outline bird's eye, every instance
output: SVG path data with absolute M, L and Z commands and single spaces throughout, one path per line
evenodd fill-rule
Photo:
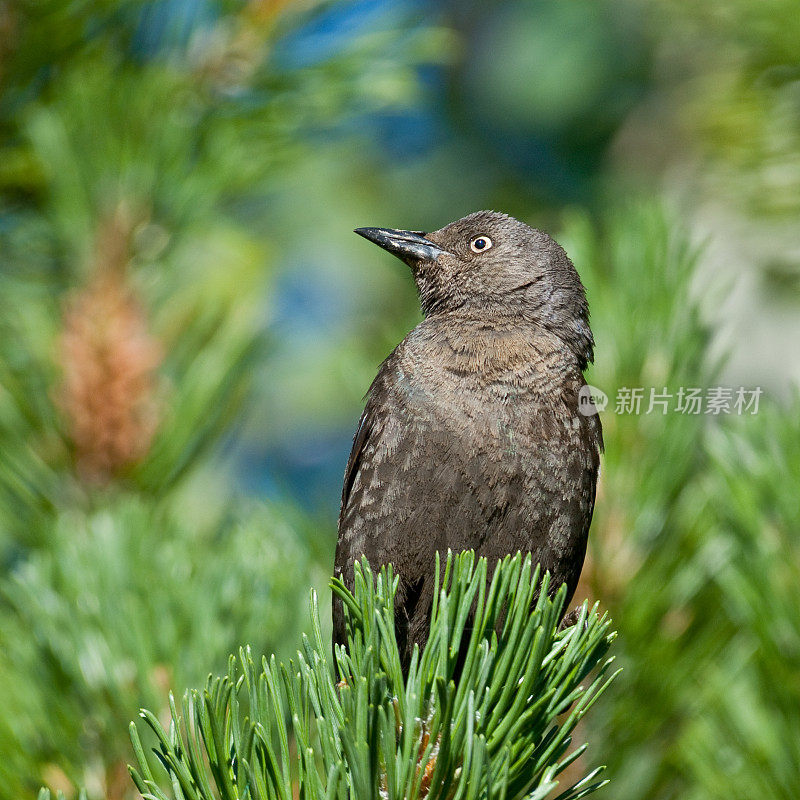
M 492 247 L 492 241 L 488 236 L 482 235 L 472 239 L 470 243 L 470 247 L 473 252 L 480 253 Z

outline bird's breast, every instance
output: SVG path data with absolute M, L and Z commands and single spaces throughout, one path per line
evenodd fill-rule
M 579 425 L 577 398 L 579 383 L 558 373 L 548 373 L 542 364 L 527 362 L 500 366 L 495 362 L 490 369 L 480 368 L 468 369 L 429 360 L 425 363 L 406 364 L 398 369 L 395 386 L 400 404 L 412 410 L 410 417 L 440 431 L 446 431 L 456 438 L 463 434 L 469 437 L 470 447 L 499 448 L 509 455 L 550 438 L 562 439 L 575 433 Z M 575 402 L 569 400 L 574 394 Z

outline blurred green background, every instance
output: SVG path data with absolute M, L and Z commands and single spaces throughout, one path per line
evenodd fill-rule
M 419 318 L 413 284 L 401 266 L 350 233 L 363 224 L 431 230 L 480 207 L 501 209 L 555 235 L 571 255 L 587 286 L 598 351 L 589 380 L 613 398 L 604 418 L 607 450 L 581 595 L 600 600 L 620 628 L 617 655 L 625 670 L 584 725 L 591 763 L 608 763 L 611 782 L 598 796 L 618 800 L 800 798 L 800 407 L 794 390 L 800 371 L 800 16 L 790 0 L 582 0 L 293 2 L 289 0 L 0 0 L 0 800 L 33 796 L 39 785 L 111 800 L 133 797 L 127 724 L 141 705 L 166 713 L 168 691 L 198 685 L 241 644 L 286 656 L 299 641 L 310 585 L 327 597 L 341 478 L 363 397 L 380 362 Z M 614 414 L 614 398 L 621 387 L 717 387 L 763 388 L 758 414 Z

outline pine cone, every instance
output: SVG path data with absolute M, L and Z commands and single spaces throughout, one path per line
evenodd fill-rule
M 146 315 L 128 283 L 125 271 L 129 230 L 118 214 L 100 231 L 94 277 L 87 286 L 75 294 L 66 304 L 59 350 L 64 375 L 59 400 L 67 419 L 78 470 L 83 478 L 94 483 L 107 483 L 148 453 L 158 422 L 157 389 L 157 370 L 162 358 L 161 346 L 148 332 Z

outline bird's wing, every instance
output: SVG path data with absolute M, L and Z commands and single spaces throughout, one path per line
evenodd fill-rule
M 346 508 L 353 485 L 361 466 L 364 449 L 373 427 L 374 418 L 372 404 L 368 402 L 360 418 L 345 473 L 342 496 L 342 509 Z
M 369 472 L 371 465 L 367 454 L 371 437 L 380 436 L 379 409 L 376 405 L 373 392 L 380 377 L 380 372 L 368 394 L 367 404 L 360 418 L 345 472 L 339 523 L 339 533 L 335 558 L 335 574 L 340 577 L 352 588 L 352 573 L 351 568 L 353 561 L 363 553 L 363 545 L 355 546 L 353 539 L 354 532 L 360 527 L 360 522 L 347 514 L 352 504 L 358 507 L 363 500 L 363 494 L 358 487 L 360 483 L 357 478 L 364 468 Z M 334 599 L 332 611 L 334 642 L 343 645 L 346 641 L 345 621 L 341 601 Z M 378 567 L 381 559 L 376 559 L 374 566 Z

